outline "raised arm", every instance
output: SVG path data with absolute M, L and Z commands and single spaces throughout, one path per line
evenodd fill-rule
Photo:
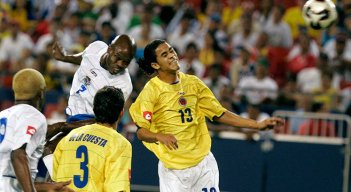
M 241 117 L 229 111 L 226 111 L 222 116 L 214 118 L 215 121 L 229 125 L 236 127 L 244 128 L 248 128 L 261 130 L 272 129 L 276 126 L 285 124 L 284 123 L 284 121 L 282 119 L 274 117 L 265 119 L 264 121 L 260 121 L 260 122 L 253 120 Z
M 60 44 L 58 41 L 56 41 L 53 46 L 52 49 L 52 56 L 57 60 L 70 63 L 77 65 L 81 65 L 80 64 L 82 60 L 82 52 L 77 54 L 71 55 L 66 55 L 66 51 L 64 49 Z

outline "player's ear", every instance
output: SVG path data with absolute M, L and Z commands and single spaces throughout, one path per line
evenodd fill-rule
M 119 116 L 119 119 L 121 119 L 124 113 L 124 109 L 122 109 Z
M 157 70 L 161 67 L 160 66 L 157 62 L 152 62 L 151 65 L 151 67 Z
M 109 54 L 113 54 L 114 46 L 113 45 L 109 45 L 107 51 Z

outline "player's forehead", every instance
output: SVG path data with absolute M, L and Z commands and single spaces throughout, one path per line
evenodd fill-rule
M 155 49 L 156 56 L 160 56 L 161 55 L 165 52 L 167 52 L 172 49 L 173 49 L 172 46 L 171 46 L 167 43 L 166 42 L 161 44 Z
M 131 59 L 133 58 L 132 51 L 130 47 L 124 45 L 120 45 L 116 44 L 118 45 L 114 46 L 113 50 L 115 55 L 119 55 L 118 56 L 126 58 Z

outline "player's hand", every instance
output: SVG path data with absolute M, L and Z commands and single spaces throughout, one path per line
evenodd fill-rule
M 60 45 L 58 41 L 56 41 L 53 46 L 52 49 L 52 55 L 56 60 L 60 60 L 60 61 L 64 60 L 65 56 L 65 52 L 64 48 Z
M 270 118 L 268 118 L 258 123 L 258 129 L 261 130 L 267 130 L 275 128 L 276 126 L 280 126 L 284 125 L 284 120 L 280 118 L 274 117 Z
M 175 135 L 168 134 L 164 134 L 158 133 L 156 136 L 156 140 L 157 140 L 163 144 L 169 149 L 171 150 L 175 150 L 178 149 L 177 139 L 173 136 Z
M 51 182 L 53 183 L 43 182 L 35 183 L 35 186 L 37 190 L 38 191 L 57 192 L 74 192 L 74 190 L 69 188 L 68 186 L 71 182 L 71 179 L 70 181 L 60 182 Z
M 67 187 L 71 182 L 72 181 L 68 181 L 64 182 L 57 182 L 53 183 L 54 187 L 55 192 L 56 191 L 65 192 L 74 192 L 74 190 Z

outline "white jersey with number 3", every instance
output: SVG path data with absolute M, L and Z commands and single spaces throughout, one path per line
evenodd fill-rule
M 26 148 L 26 152 L 28 156 L 30 172 L 33 180 L 34 180 L 38 171 L 37 170 L 38 160 L 42 155 L 44 147 L 47 128 L 47 123 L 44 115 L 35 108 L 26 104 L 19 104 L 0 112 L 0 192 L 12 192 L 23 191 L 16 177 L 11 161 L 11 151 L 15 150 L 21 147 L 22 145 L 27 144 Z
M 121 89 L 124 95 L 124 99 L 127 100 L 132 92 L 132 84 L 128 69 L 126 69 L 120 73 L 115 75 L 110 74 L 108 71 L 100 66 L 100 59 L 103 54 L 106 53 L 108 46 L 107 44 L 101 41 L 95 41 L 88 46 L 84 51 L 82 55 L 82 60 L 80 66 L 76 72 L 73 81 L 68 104 L 68 107 L 66 111 L 68 115 L 87 114 L 93 114 L 93 100 L 95 95 L 98 90 L 105 86 L 113 86 Z

